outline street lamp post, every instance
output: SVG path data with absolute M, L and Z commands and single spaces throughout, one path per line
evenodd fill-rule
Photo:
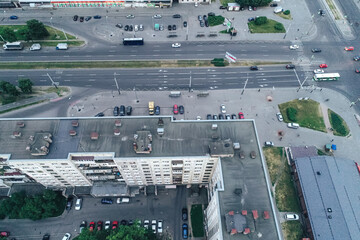
M 192 84 L 192 80 L 191 71 L 190 72 L 189 85 L 189 93 L 191 90 Z
M 116 86 L 117 89 L 120 96 L 120 91 L 116 78 L 116 72 L 114 72 L 114 79 Z

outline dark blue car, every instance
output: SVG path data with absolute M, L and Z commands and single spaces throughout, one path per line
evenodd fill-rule
M 11 16 L 10 17 L 11 20 L 15 20 L 18 19 L 18 16 L 13 15 Z
M 94 19 L 101 19 L 101 16 L 100 15 L 96 15 L 95 14 Z
M 101 201 L 102 204 L 112 204 L 113 203 L 112 199 L 108 198 L 103 198 Z

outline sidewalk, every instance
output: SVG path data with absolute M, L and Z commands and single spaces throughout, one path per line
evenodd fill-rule
M 219 108 L 220 104 L 225 104 L 228 114 L 243 112 L 246 119 L 255 119 L 258 133 L 261 142 L 272 141 L 278 146 L 297 146 L 314 145 L 319 149 L 323 149 L 325 144 L 329 143 L 334 138 L 333 144 L 337 144 L 337 149 L 334 153 L 334 156 L 348 158 L 354 160 L 358 160 L 358 155 L 352 147 L 360 145 L 360 128 L 354 115 L 356 113 L 354 108 L 350 108 L 350 101 L 339 93 L 328 89 L 315 89 L 303 89 L 298 92 L 294 89 L 261 89 L 260 93 L 257 89 L 246 89 L 243 95 L 241 95 L 242 89 L 220 90 L 211 90 L 209 96 L 205 97 L 197 97 L 198 91 L 191 92 L 183 91 L 181 97 L 177 98 L 169 98 L 169 91 L 158 91 L 154 92 L 146 91 L 122 91 L 120 96 L 117 92 L 103 92 L 80 100 L 73 104 L 68 110 L 68 117 L 86 117 L 93 116 L 100 112 L 104 112 L 106 116 L 112 116 L 114 106 L 118 105 L 133 106 L 133 116 L 148 116 L 148 102 L 153 101 L 161 107 L 161 115 L 172 115 L 172 106 L 176 104 L 185 106 L 185 115 L 175 115 L 176 119 L 195 120 L 199 115 L 202 119 L 206 119 L 206 114 L 219 114 L 220 110 Z M 305 128 L 301 128 L 296 130 L 287 128 L 286 123 L 280 122 L 275 118 L 278 111 L 278 104 L 292 100 L 301 97 L 310 97 L 310 99 L 320 102 L 322 107 L 329 108 L 340 115 L 346 122 L 350 128 L 351 136 L 347 137 L 342 137 L 334 136 L 332 132 L 326 133 L 316 131 Z M 279 140 L 278 131 L 284 131 L 283 139 Z M 272 97 L 273 101 L 267 101 L 268 96 Z

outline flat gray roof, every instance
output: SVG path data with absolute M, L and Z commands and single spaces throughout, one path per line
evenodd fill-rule
M 360 239 L 360 174 L 356 166 L 354 161 L 327 156 L 320 156 L 316 157 L 308 157 L 295 159 L 295 163 L 305 202 L 308 212 L 308 216 L 310 221 L 315 239 L 333 240 L 344 239 Z
M 115 157 L 137 157 L 141 156 L 145 157 L 168 156 L 203 156 L 209 154 L 209 146 L 216 146 L 216 154 L 225 153 L 229 152 L 228 148 L 233 148 L 224 145 L 230 140 L 233 142 L 240 141 L 248 141 L 248 136 L 246 132 L 253 127 L 252 121 L 222 120 L 216 121 L 171 121 L 171 117 L 162 117 L 164 124 L 164 135 L 160 137 L 157 133 L 158 123 L 158 117 L 139 117 L 115 118 L 83 118 L 77 119 L 79 124 L 76 128 L 72 126 L 73 119 L 66 118 L 48 119 L 29 119 L 17 120 L 0 119 L 0 154 L 11 154 L 11 159 L 67 159 L 68 153 L 85 152 L 115 152 Z M 52 142 L 49 147 L 49 154 L 45 156 L 32 156 L 26 148 L 29 144 L 29 138 L 37 132 L 48 132 L 52 134 Z M 152 136 L 152 150 L 150 154 L 136 154 L 133 146 L 135 133 L 142 130 L 147 130 L 151 132 Z M 91 140 L 91 133 L 96 131 L 99 135 L 98 140 Z M 12 135 L 15 130 L 21 132 L 21 137 L 13 137 Z M 122 126 L 117 128 L 114 121 L 120 119 Z M 25 127 L 21 128 L 16 124 L 20 121 L 25 122 Z M 120 128 L 120 136 L 114 135 L 114 129 Z M 70 136 L 70 130 L 76 130 L 77 136 Z M 214 122 L 218 125 L 217 131 L 211 128 Z

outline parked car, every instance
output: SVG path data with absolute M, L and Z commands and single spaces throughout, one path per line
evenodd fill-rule
M 320 64 L 319 67 L 322 68 L 327 68 L 329 66 L 326 64 Z
M 232 114 L 231 117 L 231 119 L 237 119 L 236 114 Z
M 163 231 L 163 221 L 162 220 L 158 220 L 157 228 L 157 232 L 160 233 L 164 232 Z
M 202 21 L 202 16 L 200 15 L 198 15 L 198 20 L 201 21 Z
M 356 56 L 352 59 L 354 59 L 354 61 L 359 61 L 360 60 L 360 56 Z
M 168 25 L 168 30 L 171 31 L 172 30 L 172 26 L 170 25 Z
M 208 27 L 209 27 L 209 24 L 208 20 L 205 20 L 205 26 Z
M 292 213 L 290 214 L 286 214 L 285 217 L 286 220 L 299 220 L 299 216 L 296 214 Z
M 17 20 L 18 18 L 18 16 L 14 15 L 13 15 L 9 17 L 11 20 Z
M 75 210 L 80 210 L 82 206 L 82 198 L 78 198 L 76 201 L 75 208 Z
M 179 112 L 180 114 L 184 114 L 184 107 L 185 106 L 181 105 L 179 107 Z
M 183 208 L 182 211 L 182 219 L 183 221 L 187 221 L 188 219 L 188 212 L 187 208 Z
M 274 143 L 270 141 L 266 141 L 264 145 L 267 147 L 273 147 L 274 145 Z
M 73 17 L 73 21 L 77 21 L 78 19 L 78 15 L 74 15 Z
M 155 108 L 155 115 L 160 115 L 160 108 L 161 107 L 157 106 Z
M 220 6 L 219 9 L 220 9 L 224 10 L 228 8 L 225 6 Z
M 292 45 L 289 47 L 291 50 L 295 50 L 299 48 L 299 46 L 297 45 Z
M 226 114 L 225 117 L 226 120 L 230 120 L 231 118 L 230 114 Z
M 135 16 L 131 14 L 126 16 L 127 19 L 131 19 L 135 18 Z
M 183 24 L 184 27 L 187 27 L 187 21 L 184 21 Z
M 118 221 L 113 221 L 112 224 L 112 229 L 116 229 L 118 226 Z
M 94 116 L 97 117 L 101 117 L 105 116 L 103 112 L 99 112 L 101 113 L 98 113 Z
M 314 72 L 314 74 L 317 74 L 324 73 L 324 70 L 322 69 L 315 69 Z
M 80 225 L 79 232 L 81 233 L 83 229 L 87 227 L 87 223 L 84 219 L 84 221 L 82 221 Z
M 149 227 L 150 221 L 148 220 L 144 220 L 144 228 L 148 229 Z
M 133 31 L 133 25 L 129 25 L 129 31 Z
M 205 26 L 205 24 L 203 20 L 200 21 L 200 26 L 203 27 Z
M 69 240 L 71 236 L 71 234 L 69 233 L 65 233 L 64 238 L 63 236 L 62 240 Z
M 244 119 L 244 115 L 243 112 L 239 112 L 238 115 L 239 119 Z
M 156 232 L 157 221 L 156 220 L 152 220 L 151 226 L 153 233 L 157 233 Z
M 173 18 L 181 18 L 181 15 L 179 14 L 175 14 L 174 13 Z
M 212 115 L 211 114 L 207 114 L 207 120 L 211 120 L 212 119 Z
M 276 3 L 272 3 L 271 2 L 270 7 L 277 7 L 279 5 Z
M 73 203 L 73 198 L 71 197 L 69 197 L 67 201 L 66 208 L 67 211 L 70 211 L 71 208 Z
M 188 226 L 185 222 L 182 226 L 182 233 L 183 239 L 187 239 L 188 237 Z
M 279 112 L 277 113 L 276 114 L 276 115 L 278 119 L 278 121 L 282 122 L 283 121 L 283 117 L 281 113 Z
M 10 236 L 10 232 L 6 231 L 1 231 L 0 234 L 1 237 L 6 237 Z
M 248 10 L 251 11 L 253 10 L 251 6 L 248 6 Z
M 289 123 L 287 124 L 288 128 L 292 128 L 295 129 L 299 128 L 299 124 L 295 123 Z
M 287 64 L 286 67 L 286 69 L 295 69 L 295 65 L 293 64 Z
M 129 25 L 125 25 L 124 30 L 127 31 L 129 30 Z
M 90 222 L 89 227 L 89 231 L 93 231 L 95 227 L 95 222 Z
M 176 103 L 173 107 L 173 112 L 174 114 L 178 114 L 179 113 L 178 109 L 178 105 Z
M 310 50 L 314 53 L 318 53 L 321 52 L 321 49 L 317 48 L 314 48 Z
M 113 111 L 113 115 L 116 116 L 120 115 L 119 114 L 119 107 L 117 106 L 115 106 Z
M 116 24 L 115 26 L 119 28 L 122 28 L 124 26 L 121 24 Z
M 213 114 L 213 120 L 217 120 L 218 118 L 219 117 L 215 114 L 214 116 Z
M 223 103 L 222 105 L 221 103 L 220 108 L 221 113 L 226 113 L 226 107 Z
M 181 46 L 181 44 L 179 43 L 174 43 L 173 45 L 172 43 L 172 48 L 180 48 Z
M 110 228 L 111 222 L 109 220 L 105 222 L 104 229 L 106 230 Z
M 87 16 L 85 19 L 85 21 L 87 21 L 91 20 L 92 17 L 91 16 Z
M 98 221 L 97 224 L 97 231 L 101 231 L 103 226 L 103 222 L 102 221 Z
M 214 12 L 210 12 L 209 11 L 208 16 L 215 16 L 215 13 Z
M 131 115 L 132 113 L 132 107 L 131 106 L 127 106 L 126 109 L 126 115 Z
M 156 19 L 158 19 L 162 18 L 162 16 L 158 14 L 154 14 L 156 15 L 152 16 Z
M 47 234 L 43 235 L 43 236 L 42 240 L 50 240 L 50 234 Z
M 251 65 L 250 70 L 254 71 L 258 70 L 258 67 L 256 66 L 252 66 Z
M 354 47 L 352 46 L 348 47 L 343 48 L 346 50 L 344 51 L 353 51 L 354 49 Z
M 140 24 L 139 26 L 139 30 L 142 31 L 144 30 L 144 28 L 143 24 Z
M 177 29 L 176 25 L 173 25 L 172 28 L 173 32 L 174 31 Z
M 125 106 L 123 105 L 120 106 L 119 115 L 121 116 L 125 116 Z
M 128 225 L 128 221 L 123 219 L 124 220 L 121 220 L 120 224 L 124 226 Z
M 355 73 L 360 73 L 360 69 L 356 68 L 355 71 Z
M 225 119 L 223 114 L 220 113 L 219 116 L 219 120 L 224 120 Z
M 84 21 L 84 17 L 82 15 L 79 19 L 80 22 L 83 22 Z
M 248 22 L 250 22 L 255 21 L 255 18 L 254 17 L 250 17 L 249 19 L 248 17 Z
M 95 14 L 94 19 L 101 19 L 101 16 L 100 15 L 96 15 Z
M 112 199 L 108 198 L 103 198 L 101 201 L 102 204 L 112 204 L 113 203 Z

